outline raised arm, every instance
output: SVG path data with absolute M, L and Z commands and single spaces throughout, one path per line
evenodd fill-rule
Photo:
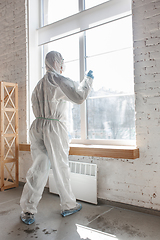
M 53 79 L 54 77 L 54 81 L 58 84 L 62 91 L 69 100 L 75 103 L 80 104 L 84 102 L 88 95 L 91 88 L 94 77 L 93 76 L 92 71 L 89 71 L 87 75 L 85 77 L 81 83 L 76 82 L 59 74 L 54 74 Z

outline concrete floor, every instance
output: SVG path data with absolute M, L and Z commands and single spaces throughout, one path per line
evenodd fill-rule
M 102 203 L 96 206 L 94 205 L 82 202 L 82 210 L 74 215 L 64 218 L 60 214 L 59 197 L 50 193 L 46 189 L 38 207 L 38 213 L 36 216 L 36 221 L 33 225 L 28 226 L 21 222 L 19 217 L 21 210 L 19 204 L 19 202 L 22 190 L 22 185 L 17 188 L 0 192 L 0 240 L 22 240 L 26 239 L 53 240 L 78 240 L 82 239 L 93 240 L 143 240 L 141 239 L 150 240 L 160 240 L 160 217 L 158 216 L 148 214 L 124 209 Z

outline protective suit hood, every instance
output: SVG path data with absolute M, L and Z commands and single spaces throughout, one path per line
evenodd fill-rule
M 49 52 L 46 56 L 45 60 L 46 70 L 49 71 L 53 71 L 51 72 L 57 71 L 55 72 L 60 73 L 60 70 L 62 70 L 63 72 L 64 68 L 64 60 L 62 56 L 59 52 L 53 51 Z

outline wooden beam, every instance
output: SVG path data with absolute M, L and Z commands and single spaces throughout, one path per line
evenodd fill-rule
M 99 146 L 95 145 L 85 145 L 71 144 L 70 147 L 69 155 L 74 155 L 89 156 L 102 157 L 113 158 L 130 159 L 134 159 L 139 158 L 139 149 L 135 147 L 121 146 L 107 146 L 103 145 Z M 19 150 L 22 151 L 30 151 L 30 144 L 19 144 Z
M 1 130 L 0 128 L 1 134 L 1 140 L 0 155 L 1 172 L 0 175 L 1 179 L 1 183 L 0 185 L 1 191 L 4 191 L 4 100 L 3 102 L 4 96 L 4 87 L 3 82 L 1 82 L 0 87 L 1 90 L 0 95 L 0 99 L 1 101 L 0 106 L 1 118 L 0 120 L 1 124 L 0 122 Z
M 30 144 L 19 144 L 19 151 L 30 151 Z
M 139 149 L 137 148 L 130 148 L 126 147 L 108 146 L 101 146 L 85 145 L 81 145 L 79 146 L 72 146 L 71 145 L 69 154 L 72 155 L 90 156 L 101 157 L 115 158 L 130 159 L 134 159 L 139 158 Z

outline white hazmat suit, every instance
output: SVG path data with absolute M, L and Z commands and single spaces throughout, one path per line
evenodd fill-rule
M 68 160 L 69 146 L 68 134 L 66 124 L 66 114 L 67 109 L 66 105 L 66 101 L 70 101 L 75 103 L 80 104 L 86 99 L 93 81 L 92 77 L 86 76 L 80 84 L 71 80 L 71 79 L 65 77 L 60 74 L 63 69 L 63 59 L 60 53 L 54 51 L 47 53 L 45 61 L 47 71 L 43 78 L 38 82 L 32 94 L 32 105 L 34 114 L 36 118 L 33 122 L 30 128 L 31 152 L 33 164 L 27 173 L 26 181 L 21 198 L 20 203 L 23 212 L 28 212 L 33 214 L 37 213 L 37 206 L 40 200 L 49 175 L 50 165 L 52 168 L 54 177 L 60 197 L 62 211 L 71 209 L 76 207 L 76 200 L 71 188 L 70 181 L 70 173 Z

